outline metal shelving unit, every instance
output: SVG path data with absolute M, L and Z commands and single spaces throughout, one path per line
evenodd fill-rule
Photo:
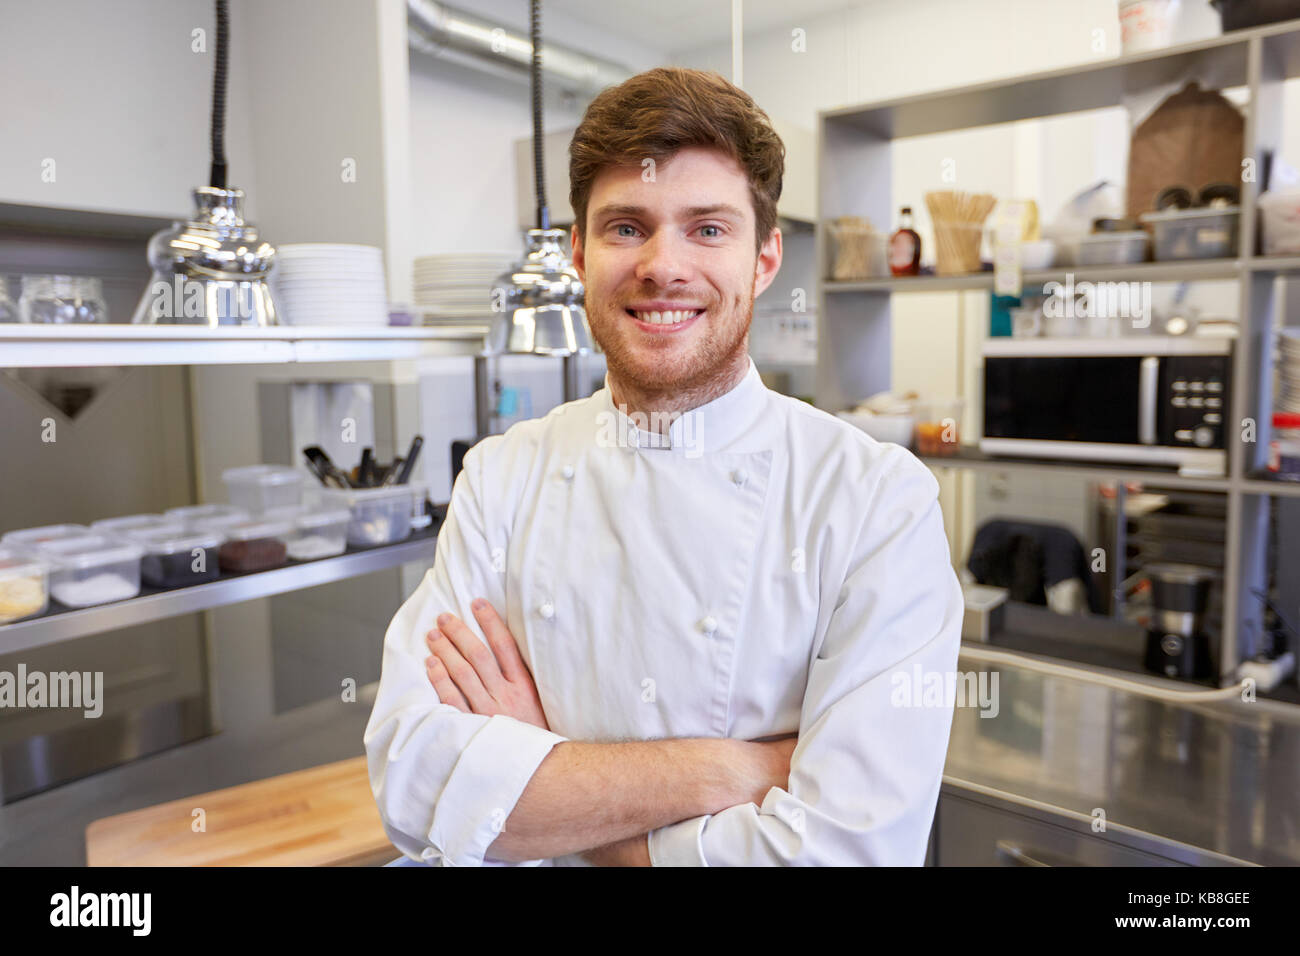
M 1245 87 L 1250 95 L 1245 111 L 1245 153 L 1262 170 L 1264 153 L 1277 150 L 1283 129 L 1282 83 L 1300 76 L 1300 19 L 1157 50 L 959 88 L 821 112 L 818 120 L 819 211 L 816 262 L 826 264 L 829 241 L 826 224 L 834 217 L 853 214 L 878 222 L 892 221 L 892 144 L 894 140 L 1121 106 L 1126 95 L 1196 75 L 1209 88 Z M 1231 444 L 1227 476 L 1202 478 L 1135 466 L 995 458 L 965 448 L 959 455 L 922 459 L 934 467 L 985 470 L 1027 469 L 1039 473 L 1149 482 L 1153 485 L 1224 492 L 1228 501 L 1222 652 L 1219 679 L 1233 681 L 1242 652 L 1251 648 L 1262 629 L 1262 605 L 1248 596 L 1267 576 L 1268 513 L 1271 496 L 1300 496 L 1300 485 L 1263 478 L 1272 408 L 1273 331 L 1278 305 L 1275 283 L 1300 273 L 1300 257 L 1256 256 L 1258 178 L 1243 176 L 1240 229 L 1242 253 L 1234 259 L 1187 262 L 1156 262 L 1114 267 L 1068 269 L 1077 281 L 1237 281 L 1240 324 L 1233 361 L 1232 414 L 1257 422 L 1257 441 Z M 818 281 L 818 406 L 834 411 L 890 386 L 892 294 L 993 290 L 993 274 L 983 272 L 969 275 Z M 1066 268 L 1025 272 L 1025 287 L 1064 279 Z
M 421 560 L 432 561 L 437 533 L 427 530 L 393 545 L 353 550 L 342 555 L 260 571 L 227 576 L 208 583 L 164 590 L 146 588 L 139 597 L 81 609 L 57 609 L 40 616 L 0 626 L 0 653 L 13 653 L 94 634 L 325 584 Z
M 408 327 L 380 327 L 284 326 L 265 328 L 111 324 L 70 326 L 21 324 L 0 326 L 0 367 L 50 367 L 267 364 L 414 359 L 436 356 L 463 356 L 479 354 L 488 326 L 484 322 L 459 325 Z

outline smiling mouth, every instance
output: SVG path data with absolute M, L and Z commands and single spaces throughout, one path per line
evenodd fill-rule
M 652 311 L 636 310 L 629 308 L 624 311 L 637 321 L 640 326 L 649 327 L 647 331 L 672 331 L 686 327 L 706 311 L 705 309 L 656 310 Z

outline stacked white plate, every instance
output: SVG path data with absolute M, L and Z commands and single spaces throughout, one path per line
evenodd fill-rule
M 1286 328 L 1279 331 L 1279 385 L 1276 411 L 1300 413 L 1300 328 Z
M 271 284 L 282 323 L 297 326 L 327 325 L 331 326 L 372 325 L 388 325 L 388 308 L 382 250 L 371 246 L 328 243 L 285 244 L 278 248 Z
M 520 253 L 502 252 L 484 252 L 430 255 L 416 258 L 413 267 L 413 287 L 415 303 L 427 322 L 481 321 L 492 316 L 491 291 L 497 278 L 512 268 Z

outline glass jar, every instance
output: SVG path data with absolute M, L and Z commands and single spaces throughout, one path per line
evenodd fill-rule
M 9 296 L 5 278 L 0 275 L 0 323 L 15 323 L 20 321 L 19 312 L 17 306 Z
M 95 278 L 60 275 L 29 275 L 21 277 L 20 322 L 50 324 L 108 323 L 108 310 L 104 300 L 101 280 Z

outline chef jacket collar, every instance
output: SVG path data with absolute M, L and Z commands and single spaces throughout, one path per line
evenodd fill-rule
M 751 357 L 747 371 L 740 381 L 727 392 L 705 404 L 684 412 L 673 421 L 665 435 L 653 429 L 643 413 L 635 412 L 630 416 L 613 403 L 608 374 L 601 394 L 605 413 L 613 413 L 619 443 L 622 447 L 671 450 L 689 457 L 697 457 L 707 451 L 715 451 L 725 448 L 750 430 L 761 417 L 768 392 Z

